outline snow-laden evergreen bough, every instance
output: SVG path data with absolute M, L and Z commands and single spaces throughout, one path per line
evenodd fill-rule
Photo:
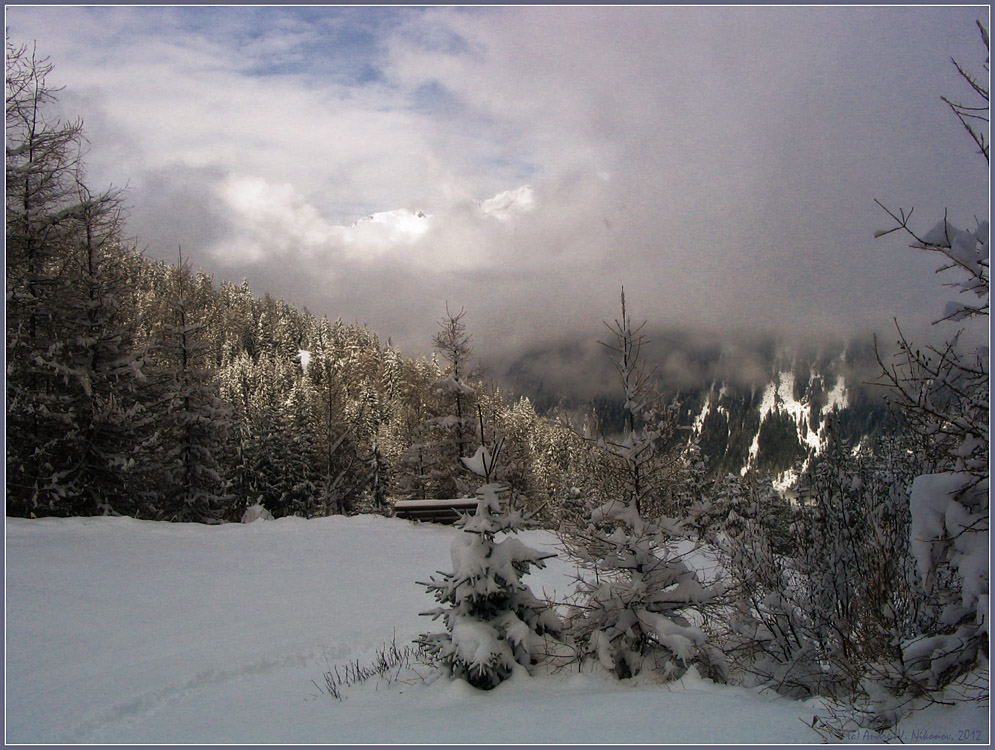
M 424 584 L 441 606 L 422 614 L 443 620 L 446 632 L 422 634 L 417 641 L 431 662 L 443 668 L 450 676 L 464 679 L 476 688 L 490 690 L 509 677 L 517 665 L 529 669 L 541 661 L 546 650 L 546 638 L 559 636 L 561 624 L 549 605 L 539 600 L 521 579 L 534 567 L 542 568 L 551 554 L 544 554 L 526 545 L 513 536 L 527 525 L 520 512 L 501 508 L 504 485 L 489 481 L 477 491 L 478 503 L 473 515 L 464 515 L 456 524 L 459 530 L 451 546 L 452 571 Z M 464 460 L 464 465 L 476 474 L 490 480 L 495 458 L 482 446 L 473 457 Z
M 593 658 L 605 669 L 624 679 L 649 670 L 667 680 L 680 677 L 692 663 L 705 655 L 706 635 L 695 621 L 694 611 L 714 599 L 717 591 L 702 584 L 694 570 L 667 546 L 674 538 L 674 528 L 643 519 L 632 503 L 613 500 L 592 512 L 586 543 L 572 547 L 572 555 L 590 571 L 579 578 L 570 630 L 583 656 Z

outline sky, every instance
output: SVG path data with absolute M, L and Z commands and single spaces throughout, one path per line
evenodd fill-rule
M 446 308 L 463 309 L 479 356 L 490 369 L 563 340 L 603 337 L 602 321 L 616 317 L 621 286 L 636 320 L 733 336 L 767 331 L 800 338 L 873 331 L 892 336 L 894 316 L 915 331 L 939 316 L 950 293 L 933 274 L 936 264 L 897 233 L 875 240 L 875 232 L 893 226 L 875 199 L 894 209 L 915 207 L 913 226 L 924 233 L 943 217 L 969 230 L 988 215 L 988 166 L 940 97 L 971 99 L 950 58 L 983 76 L 986 54 L 974 20 L 988 20 L 987 7 L 736 7 L 620 6 L 418 7 L 276 6 L 140 7 L 8 6 L 6 24 L 13 43 L 32 43 L 51 60 L 65 117 L 81 116 L 91 146 L 86 158 L 90 187 L 126 186 L 130 234 L 149 256 L 175 260 L 178 251 L 219 280 L 248 280 L 257 293 L 268 292 L 319 315 L 367 324 L 406 353 L 425 354 Z

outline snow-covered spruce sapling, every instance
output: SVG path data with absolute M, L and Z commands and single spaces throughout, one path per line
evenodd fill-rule
M 463 465 L 486 482 L 477 491 L 478 504 L 474 514 L 463 516 L 457 523 L 459 530 L 451 546 L 452 571 L 423 584 L 441 606 L 421 614 L 444 620 L 445 632 L 420 635 L 417 641 L 430 661 L 446 670 L 450 676 L 464 679 L 472 686 L 487 690 L 492 689 L 510 676 L 518 664 L 527 669 L 541 661 L 546 637 L 559 635 L 562 627 L 552 608 L 537 598 L 521 578 L 534 567 L 542 568 L 551 554 L 544 554 L 526 545 L 513 535 L 524 527 L 525 521 L 519 512 L 501 509 L 501 499 L 506 491 L 505 486 L 492 481 L 501 443 L 492 452 L 482 446 Z
M 584 658 L 592 658 L 620 678 L 632 677 L 648 669 L 667 679 L 679 677 L 695 659 L 707 654 L 705 633 L 693 621 L 692 610 L 709 604 L 719 592 L 703 585 L 688 564 L 669 547 L 677 532 L 676 523 L 663 517 L 650 521 L 648 513 L 661 511 L 680 460 L 664 447 L 676 430 L 672 410 L 664 406 L 639 358 L 645 339 L 629 318 L 622 292 L 622 317 L 609 326 L 615 340 L 608 344 L 625 396 L 626 423 L 623 435 L 614 439 L 601 434 L 594 447 L 604 468 L 616 474 L 619 495 L 606 500 L 590 512 L 587 527 L 568 530 L 562 535 L 569 553 L 581 566 L 569 628 Z
M 588 574 L 579 578 L 574 609 L 570 622 L 573 637 L 585 656 L 591 657 L 622 680 L 648 670 L 666 679 L 676 679 L 698 658 L 705 655 L 705 634 L 694 621 L 693 611 L 715 599 L 717 591 L 703 585 L 692 568 L 667 546 L 673 537 L 673 529 L 643 519 L 630 504 L 611 501 L 592 512 L 587 547 L 574 547 L 571 554 L 590 570 Z

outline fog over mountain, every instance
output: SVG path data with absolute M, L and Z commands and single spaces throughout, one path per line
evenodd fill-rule
M 665 329 L 644 327 L 647 342 L 640 350 L 641 359 L 663 396 L 677 406 L 681 434 L 691 438 L 698 446 L 705 471 L 711 476 L 746 473 L 749 469 L 771 477 L 777 489 L 789 489 L 828 444 L 830 431 L 853 445 L 879 438 L 897 426 L 885 403 L 886 390 L 875 384 L 881 373 L 872 337 L 859 337 L 852 340 L 791 341 L 757 334 L 750 337 L 709 334 L 699 329 Z M 624 429 L 624 396 L 607 349 L 592 339 L 578 339 L 526 353 L 496 378 L 510 391 L 527 395 L 539 411 L 582 430 L 597 429 L 611 435 Z M 882 341 L 878 353 L 887 363 L 893 347 Z
M 642 329 L 647 341 L 640 353 L 648 371 L 654 371 L 661 390 L 672 393 L 699 389 L 722 383 L 747 389 L 765 384 L 777 366 L 813 367 L 824 369 L 844 355 L 847 361 L 838 361 L 832 365 L 852 382 L 867 382 L 874 378 L 878 370 L 873 354 L 871 337 L 857 337 L 850 341 L 830 337 L 820 340 L 793 340 L 758 334 L 752 336 L 721 334 L 697 328 L 670 329 L 648 326 Z M 555 345 L 526 351 L 506 369 L 490 371 L 493 376 L 518 384 L 523 389 L 548 396 L 556 394 L 583 399 L 617 392 L 617 378 L 609 352 L 600 342 L 607 340 L 603 329 L 587 338 L 563 339 Z M 891 351 L 891 346 L 881 346 L 886 355 Z

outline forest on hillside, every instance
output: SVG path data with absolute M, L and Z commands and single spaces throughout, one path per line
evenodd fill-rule
M 179 248 L 173 264 L 143 256 L 138 241 L 125 236 L 124 192 L 112 188 L 95 194 L 85 181 L 83 123 L 51 120 L 57 93 L 44 82 L 51 65 L 8 48 L 7 269 L 8 454 L 7 513 L 20 516 L 118 514 L 150 519 L 205 522 L 238 521 L 248 506 L 262 504 L 273 516 L 389 511 L 396 499 L 449 498 L 472 494 L 472 480 L 459 460 L 489 440 L 504 440 L 502 477 L 538 520 L 553 528 L 567 513 L 583 513 L 583 495 L 602 497 L 611 490 L 590 439 L 625 429 L 625 393 L 605 394 L 586 404 L 540 392 L 536 401 L 509 393 L 477 370 L 466 312 L 440 307 L 439 330 L 424 333 L 436 349 L 432 358 L 408 357 L 363 325 L 317 317 L 288 303 L 192 269 Z M 725 389 L 696 435 L 688 428 L 670 437 L 670 449 L 682 454 L 680 475 L 697 479 L 671 482 L 665 506 L 688 508 L 707 485 L 746 468 L 751 439 L 759 437 L 758 465 L 748 474 L 756 482 L 808 460 L 810 450 L 799 442 L 795 422 L 785 413 L 758 414 L 756 385 L 734 396 Z M 837 432 L 854 443 L 880 430 L 882 403 L 837 412 Z M 683 429 L 702 408 L 705 388 L 670 392 Z M 813 398 L 813 429 L 821 417 L 818 392 Z
M 409 358 L 362 325 L 319 319 L 267 294 L 258 296 L 245 284 L 217 283 L 179 258 L 173 265 L 145 258 L 125 235 L 121 191 L 91 192 L 84 179 L 82 124 L 50 120 L 55 93 L 44 84 L 49 65 L 8 46 L 7 93 L 7 514 L 20 516 L 115 514 L 162 520 L 213 522 L 239 520 L 247 505 L 262 504 L 275 516 L 389 511 L 388 497 L 457 497 L 468 491 L 458 459 L 481 440 L 480 431 L 505 436 L 510 480 L 527 495 L 539 489 L 554 498 L 579 459 L 576 436 L 539 417 L 526 399 L 509 404 L 497 388 L 473 377 L 468 333 L 458 314 L 449 317 L 436 334 L 438 357 Z
M 463 309 L 441 308 L 432 357 L 408 357 L 363 325 L 317 317 L 286 302 L 193 270 L 178 251 L 176 263 L 150 260 L 126 234 L 122 191 L 87 185 L 83 123 L 54 117 L 49 63 L 8 42 L 6 80 L 7 152 L 6 295 L 6 514 L 23 517 L 108 515 L 203 523 L 238 522 L 250 506 L 261 505 L 273 516 L 390 513 L 396 500 L 480 496 L 479 511 L 460 528 L 479 537 L 460 560 L 500 590 L 465 589 L 458 571 L 432 583 L 447 632 L 425 636 L 428 656 L 478 687 L 492 688 L 510 674 L 513 662 L 528 665 L 540 659 L 533 636 L 570 632 L 576 651 L 624 679 L 649 670 L 671 679 L 695 664 L 715 679 L 774 685 L 788 695 L 858 696 L 871 720 L 889 722 L 899 710 L 962 679 L 987 659 L 987 583 L 988 409 L 988 352 L 962 351 L 954 335 L 945 347 L 921 349 L 903 337 L 898 359 L 880 362 L 880 379 L 891 405 L 895 428 L 858 443 L 840 412 L 819 413 L 810 426 L 827 441 L 816 461 L 797 440 L 799 419 L 779 410 L 754 427 L 765 436 L 763 451 L 740 442 L 734 454 L 755 457 L 755 471 L 725 472 L 705 464 L 702 441 L 685 428 L 694 409 L 662 393 L 642 350 L 646 339 L 623 294 L 601 338 L 618 377 L 617 412 L 611 425 L 593 408 L 574 422 L 539 413 L 528 398 L 512 398 L 474 370 L 472 334 Z M 494 562 L 495 538 L 532 522 L 560 529 L 569 552 L 595 575 L 580 584 L 573 620 L 561 624 L 514 583 L 538 559 L 516 546 L 513 559 Z M 988 226 L 963 231 L 943 221 L 920 238 L 903 210 L 886 210 L 917 247 L 936 254 L 966 296 L 942 313 L 948 321 L 986 320 L 988 312 Z M 729 581 L 708 587 L 666 545 L 679 538 L 719 548 Z M 774 490 L 770 472 L 800 463 L 800 502 Z M 731 444 L 731 403 L 710 415 L 704 441 Z M 486 639 L 473 630 L 478 656 L 467 657 L 469 619 L 489 622 Z

